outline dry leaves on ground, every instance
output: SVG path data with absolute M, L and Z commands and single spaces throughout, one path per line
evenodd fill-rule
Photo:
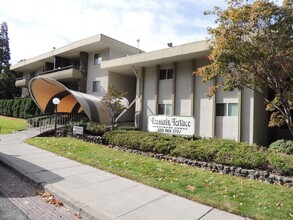
M 36 194 L 41 197 L 44 201 L 50 204 L 52 204 L 56 206 L 57 207 L 63 206 L 62 202 L 58 201 L 60 200 L 55 199 L 53 195 L 47 192 L 37 192 Z

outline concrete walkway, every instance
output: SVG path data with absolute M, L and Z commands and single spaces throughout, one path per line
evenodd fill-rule
M 42 186 L 47 191 L 53 194 L 67 206 L 72 209 L 81 213 L 84 218 L 89 219 L 146 220 L 194 220 L 198 219 L 205 220 L 240 220 L 245 218 L 232 214 L 201 204 L 180 197 L 112 174 L 65 158 L 52 153 L 24 143 L 23 140 L 33 137 L 38 134 L 39 130 L 34 129 L 29 130 L 7 135 L 0 135 L 0 162 L 4 163 L 17 171 L 24 177 Z

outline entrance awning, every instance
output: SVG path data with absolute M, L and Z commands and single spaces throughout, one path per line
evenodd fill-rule
M 55 106 L 52 102 L 53 98 L 60 98 L 60 103 L 57 107 L 57 112 L 76 113 L 81 113 L 83 110 L 90 120 L 94 122 L 105 122 L 107 117 L 100 109 L 102 105 L 101 102 L 102 97 L 97 97 L 92 95 L 79 92 L 68 89 L 68 88 L 54 79 L 43 76 L 39 76 L 30 80 L 29 85 L 29 91 L 31 96 L 42 112 L 47 113 L 54 113 Z M 99 119 L 104 119 L 102 121 Z

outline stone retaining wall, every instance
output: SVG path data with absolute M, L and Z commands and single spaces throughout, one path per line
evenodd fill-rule
M 292 187 L 293 185 L 293 178 L 291 177 L 282 176 L 266 171 L 250 169 L 244 169 L 240 167 L 229 166 L 220 164 L 205 162 L 178 157 L 173 157 L 169 155 L 165 155 L 156 153 L 146 152 L 115 146 L 109 146 L 107 147 L 118 149 L 123 151 L 137 154 L 145 156 L 152 157 L 163 160 L 165 160 L 177 163 L 185 164 L 190 166 L 202 168 L 209 171 L 235 176 L 256 180 L 267 182 L 273 184 L 280 184 L 285 186 Z
M 178 157 L 150 152 L 146 152 L 137 150 L 129 149 L 128 148 L 109 145 L 103 145 L 110 148 L 118 149 L 123 151 L 137 154 L 145 156 L 152 157 L 163 160 L 165 160 L 177 163 L 185 164 L 190 166 L 202 168 L 209 171 L 235 176 L 256 180 L 267 182 L 273 184 L 279 184 L 290 187 L 293 187 L 293 177 L 280 176 L 280 175 L 267 171 L 250 169 L 246 169 L 239 167 L 229 166 L 220 164 L 205 162 Z M 104 144 L 104 140 L 103 137 L 96 136 L 92 136 L 88 135 L 89 136 L 80 137 L 74 136 L 77 138 L 81 138 L 86 141 L 98 144 Z

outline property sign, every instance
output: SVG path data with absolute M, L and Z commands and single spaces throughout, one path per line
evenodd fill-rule
M 173 116 L 165 116 L 162 115 L 158 116 L 149 116 L 148 121 L 148 131 L 151 132 L 156 132 L 174 135 L 192 136 L 194 134 L 195 130 L 195 124 L 194 117 Z
M 83 135 L 84 129 L 83 127 L 79 126 L 73 126 L 73 135 Z

